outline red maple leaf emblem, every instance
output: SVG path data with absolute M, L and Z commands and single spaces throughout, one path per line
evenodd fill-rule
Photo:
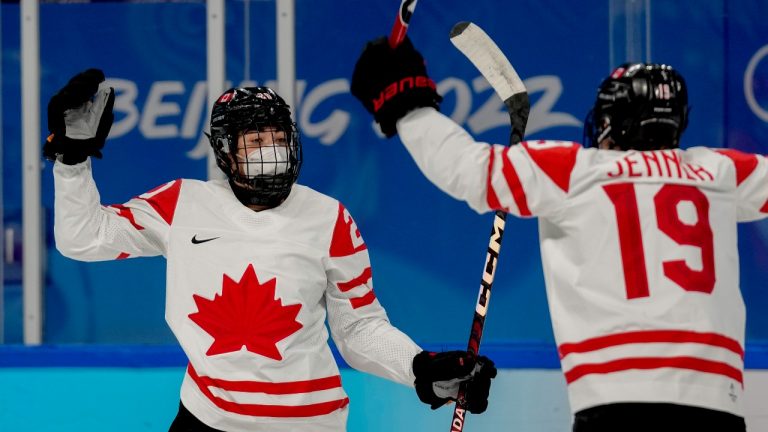
M 248 265 L 240 281 L 236 282 L 228 276 L 224 275 L 222 293 L 209 300 L 198 295 L 192 295 L 199 311 L 189 314 L 189 318 L 215 339 L 206 354 L 210 356 L 220 354 L 239 351 L 244 347 L 249 351 L 276 360 L 282 360 L 282 356 L 275 345 L 304 326 L 295 320 L 301 308 L 301 304 L 283 305 L 281 299 L 275 299 L 276 277 L 262 284 L 258 281 L 253 265 Z

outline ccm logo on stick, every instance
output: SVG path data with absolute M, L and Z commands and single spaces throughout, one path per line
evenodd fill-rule
M 385 102 L 407 89 L 416 88 L 429 88 L 436 89 L 436 85 L 433 80 L 425 76 L 415 76 L 411 77 L 406 77 L 401 79 L 400 81 L 394 82 L 386 87 L 377 98 L 373 99 L 374 109 L 377 112 Z

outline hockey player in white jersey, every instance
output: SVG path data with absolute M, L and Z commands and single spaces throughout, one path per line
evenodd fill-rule
M 374 292 L 368 249 L 349 211 L 336 200 L 296 183 L 302 163 L 301 140 L 287 104 L 272 90 L 265 87 L 233 88 L 221 95 L 212 110 L 210 139 L 217 161 L 228 180 L 201 181 L 185 179 L 171 181 L 120 205 L 102 206 L 91 172 L 91 156 L 99 157 L 113 119 L 114 90 L 99 84 L 105 80 L 102 71 L 91 69 L 76 76 L 49 101 L 49 136 L 43 153 L 54 162 L 56 247 L 69 258 L 91 261 L 162 255 L 167 259 L 166 320 L 189 359 L 181 389 L 180 407 L 170 431 L 344 431 L 349 402 L 329 346 L 325 320 L 343 357 L 353 367 L 415 388 L 420 399 L 435 408 L 455 398 L 459 383 L 468 382 L 471 412 L 485 411 L 490 383 L 496 371 L 491 360 L 458 351 L 435 353 L 425 351 L 390 323 Z
M 585 130 L 589 148 L 573 142 L 531 141 L 509 147 L 476 142 L 465 130 L 434 108 L 440 99 L 433 85 L 399 86 L 392 83 L 429 81 L 423 59 L 408 40 L 394 50 L 380 40 L 369 43 L 356 64 L 350 90 L 374 116 L 387 136 L 398 135 L 420 169 L 437 187 L 481 213 L 499 209 L 520 217 L 538 217 L 541 253 L 551 319 L 577 432 L 703 430 L 725 432 L 744 431 L 744 373 L 745 306 L 740 291 L 736 223 L 768 218 L 768 158 L 731 149 L 677 148 L 688 119 L 687 90 L 683 77 L 669 66 L 654 64 L 628 64 L 618 67 L 602 84 Z

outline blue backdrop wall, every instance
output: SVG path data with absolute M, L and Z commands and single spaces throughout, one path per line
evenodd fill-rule
M 399 1 L 296 0 L 297 88 L 296 117 L 304 136 L 305 162 L 300 182 L 340 199 L 355 217 L 371 253 L 376 292 L 393 322 L 420 342 L 458 346 L 466 342 L 492 216 L 478 214 L 441 193 L 424 179 L 397 140 L 386 140 L 377 135 L 371 120 L 348 91 L 352 67 L 366 40 L 388 33 Z M 117 92 L 116 120 L 102 160 L 94 162 L 94 172 L 104 203 L 120 203 L 173 178 L 205 178 L 206 71 L 205 2 L 97 2 L 70 4 L 44 3 L 40 5 L 42 81 L 41 106 L 71 75 L 88 67 L 102 67 Z M 525 80 L 533 102 L 527 137 L 582 140 L 582 120 L 593 102 L 596 86 L 611 69 L 610 21 L 608 1 L 521 0 L 514 2 L 475 0 L 469 9 L 462 0 L 420 1 L 409 35 L 427 59 L 428 69 L 446 99 L 441 108 L 483 141 L 507 142 L 509 130 L 507 115 L 499 100 L 468 61 L 449 44 L 448 33 L 453 24 L 466 19 L 480 24 L 497 42 Z M 768 3 L 755 1 L 740 2 L 738 7 L 724 0 L 683 0 L 652 3 L 650 35 L 652 61 L 673 64 L 688 80 L 693 115 L 682 146 L 708 145 L 768 153 L 768 28 L 761 17 L 768 16 Z M 50 163 L 42 171 L 46 237 L 45 341 L 49 343 L 174 343 L 164 323 L 164 260 L 157 258 L 86 264 L 63 258 L 52 245 L 53 186 Z M 551 344 L 552 340 L 534 221 L 509 220 L 484 341 L 494 344 Z M 233 83 L 272 84 L 275 78 L 275 5 L 273 1 L 227 2 L 227 78 Z M 20 221 L 21 194 L 19 4 L 0 3 L 2 30 L 2 113 L 4 218 L 9 226 Z M 768 342 L 768 221 L 741 227 L 742 286 L 749 308 L 748 341 Z M 5 342 L 21 341 L 21 315 L 18 264 L 6 264 Z

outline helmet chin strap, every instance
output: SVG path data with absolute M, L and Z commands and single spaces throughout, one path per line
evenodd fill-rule
M 229 178 L 229 184 L 236 198 L 245 206 L 262 206 L 266 208 L 273 208 L 279 206 L 287 197 L 290 193 L 290 189 L 286 193 L 265 195 L 245 186 L 240 184 Z

